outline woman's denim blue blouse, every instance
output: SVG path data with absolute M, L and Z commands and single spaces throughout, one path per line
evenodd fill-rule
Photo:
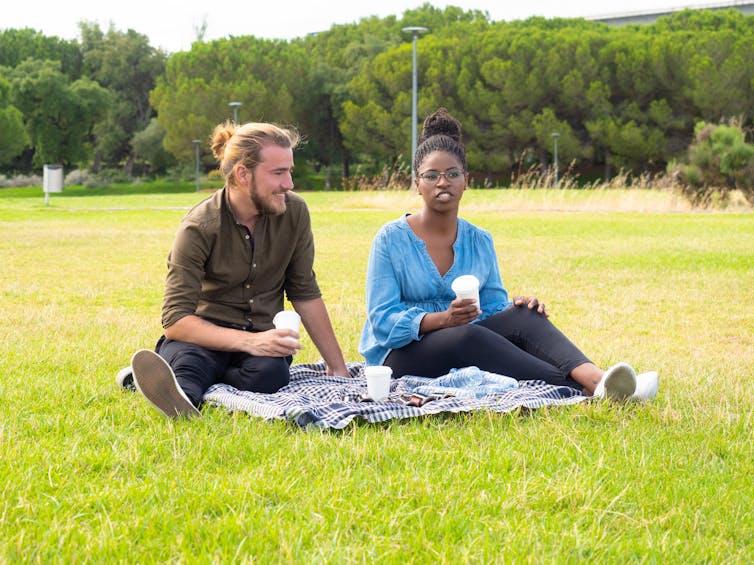
M 420 340 L 419 329 L 422 318 L 427 313 L 446 311 L 455 296 L 450 284 L 457 276 L 474 274 L 480 280 L 480 305 L 482 313 L 478 320 L 484 319 L 510 306 L 507 292 L 502 284 L 491 234 L 459 218 L 457 239 L 453 245 L 454 261 L 448 272 L 441 276 L 426 250 L 426 245 L 411 229 L 405 216 L 384 225 L 374 238 L 368 264 L 366 290 L 367 314 L 359 345 L 359 351 L 365 358 L 367 365 L 381 365 L 391 350 L 405 346 L 413 340 Z

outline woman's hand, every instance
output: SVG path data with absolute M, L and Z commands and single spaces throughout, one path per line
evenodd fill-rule
M 452 327 L 464 325 L 469 323 L 476 319 L 481 313 L 475 301 L 469 298 L 463 299 L 457 298 L 450 303 L 449 307 L 445 312 L 446 318 L 445 323 L 445 327 Z
M 519 307 L 525 305 L 527 305 L 529 309 L 536 309 L 538 313 L 542 314 L 546 317 L 549 317 L 549 313 L 546 312 L 545 304 L 540 302 L 536 297 L 528 296 L 516 296 L 513 300 L 514 306 Z
M 419 334 L 426 334 L 436 330 L 468 324 L 473 321 L 481 315 L 481 311 L 473 299 L 457 299 L 451 302 L 449 308 L 445 311 L 429 313 L 424 315 L 420 324 Z

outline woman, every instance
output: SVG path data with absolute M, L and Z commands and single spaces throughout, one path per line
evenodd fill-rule
M 517 297 L 511 302 L 500 278 L 493 242 L 489 233 L 458 217 L 459 204 L 468 180 L 465 149 L 461 143 L 461 125 L 443 107 L 425 120 L 420 144 L 414 157 L 415 183 L 424 205 L 419 214 L 406 215 L 383 226 L 374 239 L 368 265 L 367 286 L 367 318 L 358 347 L 368 365 L 386 365 L 392 367 L 394 376 L 412 375 L 439 377 L 454 368 L 469 366 L 523 380 L 543 380 L 551 384 L 582 389 L 584 394 L 615 399 L 647 399 L 656 394 L 657 373 L 636 374 L 628 364 L 620 363 L 605 371 L 596 366 L 549 321 L 545 306 L 534 297 Z M 473 299 L 457 299 L 450 285 L 457 276 L 472 274 L 480 280 L 478 307 Z

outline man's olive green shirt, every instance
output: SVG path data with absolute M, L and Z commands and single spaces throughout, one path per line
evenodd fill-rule
M 162 311 L 162 326 L 167 328 L 186 316 L 195 314 L 209 321 L 251 331 L 264 331 L 273 328 L 272 319 L 284 306 L 283 291 L 290 301 L 315 299 L 321 296 L 313 269 L 314 247 L 310 217 L 306 204 L 300 196 L 289 192 L 286 196 L 287 210 L 281 215 L 261 215 L 252 233 L 235 219 L 230 207 L 227 186 L 193 207 L 182 220 L 167 260 L 168 268 Z

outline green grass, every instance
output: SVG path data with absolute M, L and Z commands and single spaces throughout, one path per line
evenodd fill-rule
M 503 415 L 477 413 L 373 425 L 358 423 L 341 432 L 304 432 L 284 422 L 268 422 L 207 407 L 201 420 L 174 422 L 162 418 L 140 396 L 116 389 L 113 378 L 136 348 L 150 347 L 158 336 L 165 257 L 181 215 L 202 196 L 189 191 L 161 192 L 136 189 L 107 192 L 67 190 L 45 206 L 40 190 L 0 189 L 0 327 L 0 562 L 241 562 L 350 563 L 567 562 L 746 563 L 754 560 L 754 448 L 754 289 L 754 213 L 677 213 L 664 197 L 638 192 L 471 191 L 465 196 L 463 216 L 493 232 L 504 281 L 511 293 L 534 293 L 546 302 L 556 324 L 602 366 L 625 359 L 641 370 L 658 369 L 662 380 L 658 400 L 644 406 L 598 403 Z M 411 193 L 308 193 L 317 247 L 317 273 L 347 359 L 359 360 L 356 348 L 363 317 L 364 274 L 371 238 L 381 224 L 420 204 Z M 298 362 L 319 359 L 307 337 Z

